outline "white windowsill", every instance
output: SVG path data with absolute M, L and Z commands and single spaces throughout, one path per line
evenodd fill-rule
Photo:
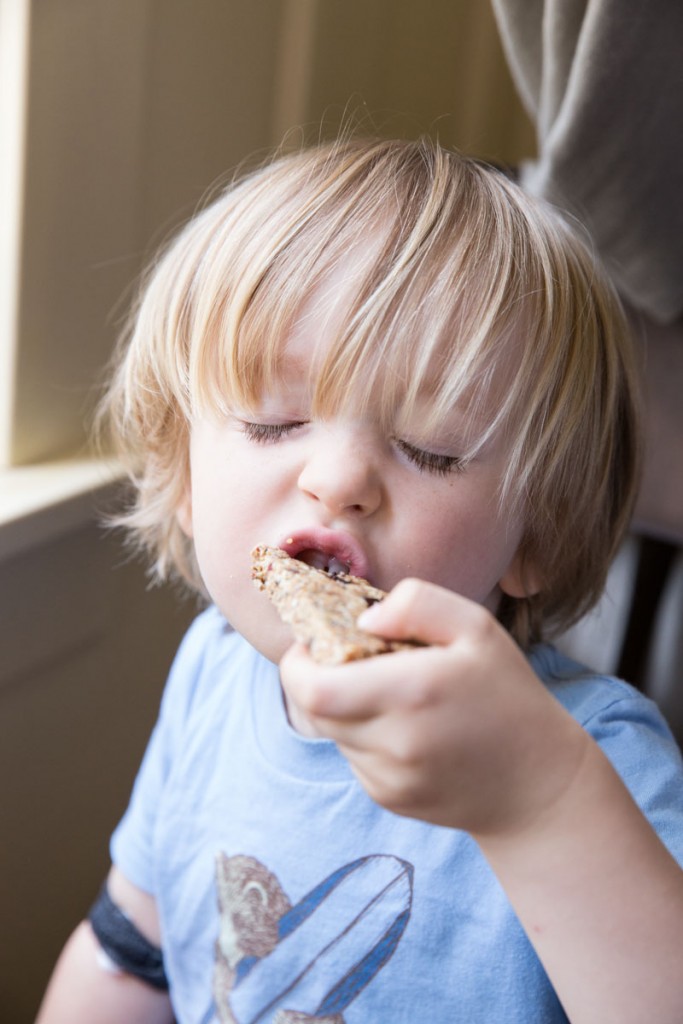
M 75 458 L 50 463 L 0 470 L 0 561 L 21 553 L 27 549 L 49 541 L 96 518 L 98 511 L 98 502 L 109 488 L 123 477 L 121 469 L 114 460 L 87 458 Z

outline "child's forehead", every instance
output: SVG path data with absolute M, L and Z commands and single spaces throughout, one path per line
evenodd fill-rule
M 331 279 L 315 298 L 302 309 L 291 330 L 283 339 L 275 374 L 260 396 L 259 407 L 263 413 L 283 413 L 293 418 L 315 415 L 342 415 L 378 421 L 385 427 L 419 440 L 437 440 L 441 445 L 478 446 L 489 433 L 500 405 L 506 377 L 501 367 L 486 375 L 472 369 L 471 380 L 466 369 L 459 376 L 457 351 L 435 351 L 431 359 L 420 363 L 419 336 L 410 347 L 398 339 L 392 349 L 392 338 L 387 338 L 383 360 L 374 360 L 361 352 L 355 378 L 349 366 L 342 339 L 347 325 L 348 304 L 343 293 L 348 281 L 335 282 Z M 345 365 L 342 381 L 337 387 L 329 362 Z M 452 388 L 452 402 L 445 399 L 451 377 L 456 383 Z
M 375 256 L 374 249 L 369 245 L 361 245 L 329 269 L 311 289 L 303 294 L 293 317 L 291 327 L 283 341 L 285 353 L 288 359 L 310 359 L 313 354 L 343 332 L 354 313 L 355 304 L 368 268 L 373 264 Z
M 207 381 L 218 408 L 235 403 L 240 407 L 261 405 L 268 393 L 287 394 L 293 406 L 299 394 L 304 406 L 310 393 L 315 414 L 346 413 L 377 418 L 385 425 L 424 418 L 426 435 L 454 409 L 466 409 L 474 433 L 482 434 L 481 414 L 500 353 L 500 336 L 518 316 L 503 284 L 499 284 L 501 269 L 496 261 L 481 261 L 460 241 L 460 226 L 455 224 L 451 233 L 435 229 L 434 238 L 424 226 L 406 236 L 395 209 L 393 217 L 381 212 L 363 232 L 344 221 L 338 233 L 327 233 L 324 245 L 311 249 L 312 240 L 303 232 L 274 259 L 264 259 L 259 276 L 245 280 L 244 294 L 252 293 L 247 303 L 218 323 L 212 360 L 196 360 L 197 368 L 214 366 L 215 382 Z

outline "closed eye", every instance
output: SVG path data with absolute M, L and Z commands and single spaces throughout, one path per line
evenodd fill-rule
M 257 443 L 265 444 L 278 441 L 305 425 L 305 421 L 296 421 L 281 423 L 270 424 L 266 423 L 256 423 L 245 421 L 241 421 L 241 427 L 242 431 L 248 439 Z
M 408 459 L 422 471 L 428 472 L 438 476 L 445 476 L 452 472 L 461 472 L 464 468 L 463 462 L 459 457 L 431 452 L 419 448 L 402 439 L 395 439 L 395 445 Z

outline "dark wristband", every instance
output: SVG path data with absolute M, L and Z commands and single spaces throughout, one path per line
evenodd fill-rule
M 87 916 L 95 935 L 103 950 L 122 971 L 135 976 L 158 990 L 168 990 L 169 985 L 164 969 L 162 951 L 143 936 L 133 923 L 112 900 L 105 884 Z

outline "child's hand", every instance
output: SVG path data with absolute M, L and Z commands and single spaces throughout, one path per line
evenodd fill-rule
M 445 590 L 415 581 L 404 581 L 367 617 L 373 631 L 395 638 L 417 638 L 434 645 L 330 668 L 313 663 L 302 647 L 291 648 L 282 661 L 282 679 L 294 724 L 337 741 L 369 795 L 391 811 L 470 831 L 498 878 L 538 954 L 571 1022 L 584 1024 L 603 1020 L 680 1022 L 683 1003 L 679 952 L 683 938 L 683 885 L 680 870 L 632 800 L 625 786 L 597 745 L 543 687 L 512 640 L 486 610 Z
M 292 721 L 305 731 L 335 739 L 371 798 L 391 811 L 483 835 L 500 834 L 528 827 L 562 795 L 580 764 L 588 737 L 541 684 L 515 643 L 487 610 L 442 588 L 414 580 L 405 580 L 363 617 L 363 625 L 382 636 L 397 639 L 419 639 L 433 646 L 364 660 L 333 668 L 316 665 L 301 646 L 292 647 L 281 663 L 281 673 Z

